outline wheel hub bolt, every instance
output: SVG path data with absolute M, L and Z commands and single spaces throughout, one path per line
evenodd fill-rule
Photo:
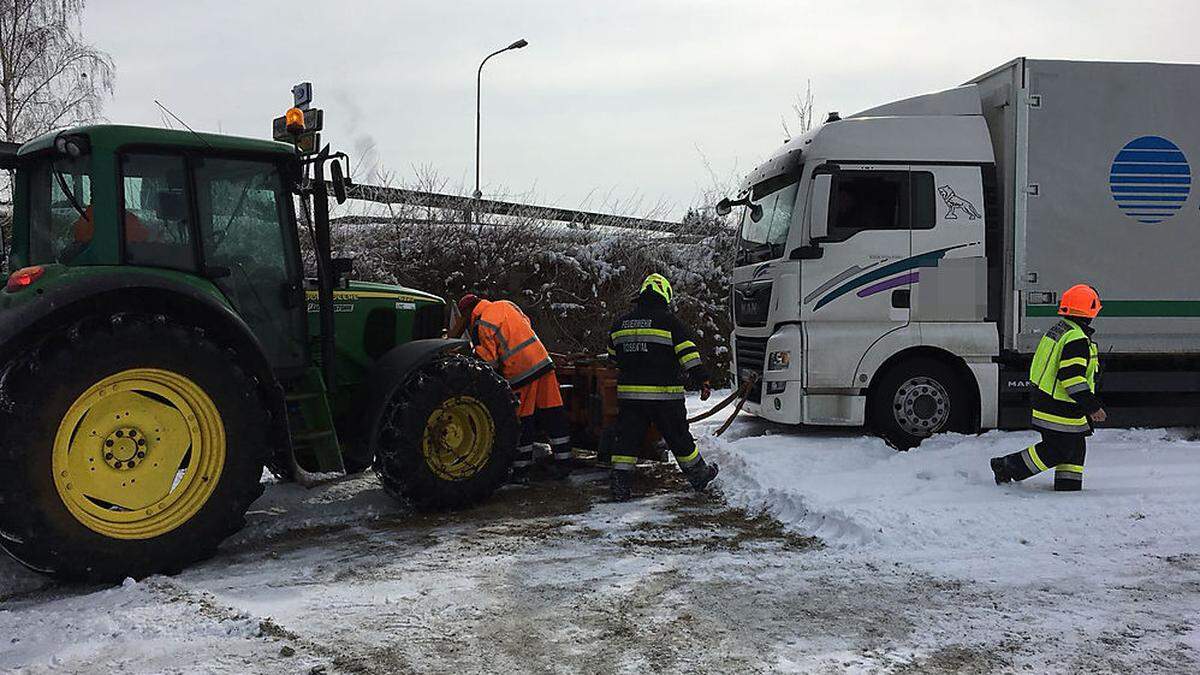
M 133 427 L 121 427 L 111 432 L 104 442 L 104 460 L 112 468 L 120 471 L 124 471 L 136 468 L 147 455 L 147 445 L 143 434 Z

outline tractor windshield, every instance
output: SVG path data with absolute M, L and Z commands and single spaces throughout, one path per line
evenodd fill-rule
M 90 158 L 46 157 L 35 161 L 29 175 L 29 264 L 69 263 L 85 257 L 94 233 L 91 217 L 92 181 L 89 168 Z

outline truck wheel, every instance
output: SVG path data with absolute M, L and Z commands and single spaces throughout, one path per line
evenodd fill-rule
M 214 553 L 219 543 L 243 525 L 246 509 L 262 492 L 260 478 L 269 447 L 266 433 L 268 414 L 252 381 L 226 353 L 196 330 L 158 318 L 124 316 L 81 323 L 12 360 L 3 370 L 0 427 L 0 543 L 12 556 L 33 569 L 72 580 L 105 581 L 175 572 Z
M 965 387 L 956 373 L 942 362 L 927 358 L 914 358 L 903 362 L 885 372 L 873 390 L 869 404 L 869 420 L 873 429 L 891 445 L 900 450 L 907 450 L 918 446 L 922 440 L 936 433 L 949 430 L 965 431 L 970 418 Z
M 498 487 L 506 482 L 519 439 L 519 425 L 516 413 L 516 400 L 506 381 L 485 363 L 468 356 L 452 355 L 427 365 L 409 376 L 393 396 L 384 412 L 382 427 L 378 434 L 376 467 L 386 491 L 423 509 L 447 509 L 465 506 L 485 499 Z

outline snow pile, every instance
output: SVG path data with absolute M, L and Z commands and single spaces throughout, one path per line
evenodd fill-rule
M 1189 440 L 1185 432 L 1157 430 L 1102 430 L 1090 439 L 1083 493 L 1055 493 L 1052 470 L 1024 482 L 996 487 L 988 463 L 989 457 L 1016 451 L 1037 440 L 1036 432 L 992 432 L 978 436 L 945 435 L 931 439 L 914 451 L 898 453 L 874 438 L 831 435 L 769 435 L 726 442 L 708 439 L 706 453 L 722 464 L 721 486 L 729 502 L 754 509 L 763 509 L 803 533 L 819 537 L 831 548 L 870 553 L 956 576 L 1010 580 L 1059 577 L 1080 565 L 1095 573 L 1119 574 L 1123 568 L 1148 555 L 1171 555 L 1200 549 L 1200 498 L 1200 442 Z

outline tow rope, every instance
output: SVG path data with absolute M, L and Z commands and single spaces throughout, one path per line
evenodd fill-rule
M 728 429 L 741 410 L 758 378 L 754 373 L 746 378 L 738 389 L 732 392 L 724 399 L 707 411 L 690 418 L 686 421 L 691 424 L 704 420 L 718 413 L 736 400 L 737 402 L 733 413 L 720 427 L 713 432 L 713 436 L 720 436 Z

